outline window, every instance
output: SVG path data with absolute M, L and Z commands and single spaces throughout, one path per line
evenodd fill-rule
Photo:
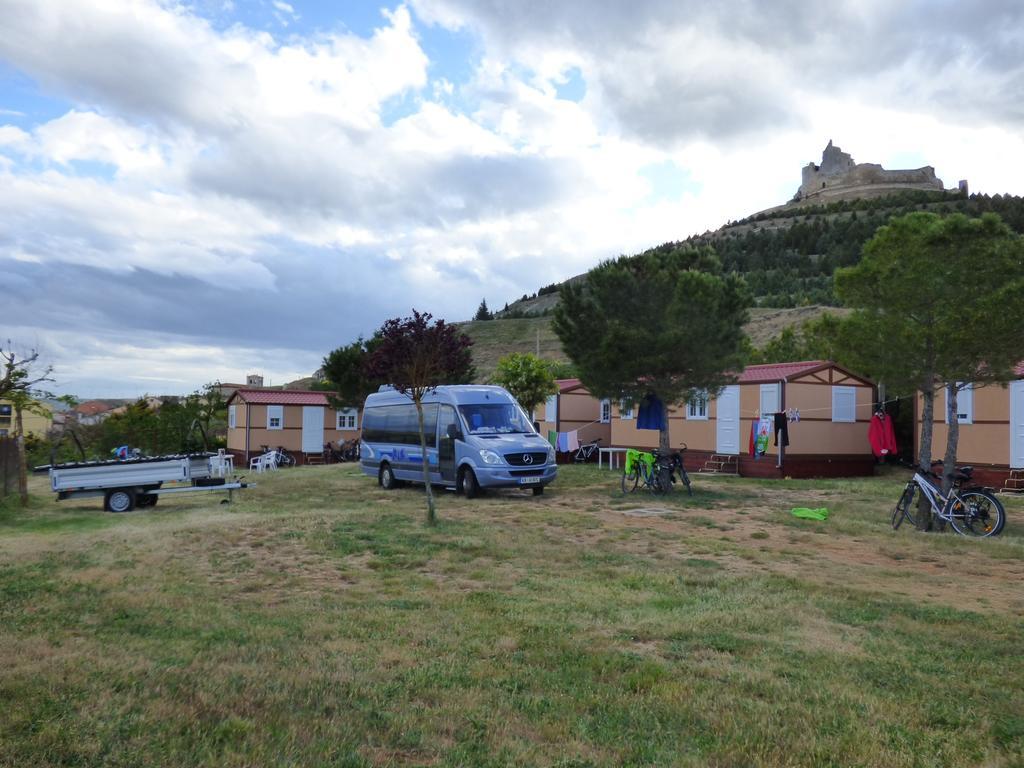
M 10 417 L 12 414 L 12 405 L 8 404 L 2 404 L 0 407 L 0 416 L 5 417 Z
M 689 420 L 708 420 L 707 393 L 702 393 L 687 402 L 686 418 Z
M 354 430 L 358 428 L 358 410 L 355 408 L 339 409 L 336 414 L 337 420 L 336 422 L 338 430 Z
M 236 413 L 237 405 L 232 405 L 228 407 L 228 427 L 232 429 L 236 428 Z
M 600 401 L 600 423 L 610 423 L 611 417 L 611 401 L 608 399 L 604 399 Z
M 279 405 L 267 405 L 267 430 L 278 430 L 283 429 L 283 406 Z
M 760 385 L 760 413 L 762 417 L 773 415 L 781 410 L 780 399 L 780 384 L 776 383 Z
M 832 422 L 856 422 L 856 387 L 846 386 L 834 386 L 832 389 Z
M 624 400 L 620 400 L 619 408 L 620 412 L 620 419 L 634 419 L 634 408 L 631 402 Z
M 0 437 L 7 437 L 8 435 L 8 430 L 6 429 L 0 428 Z
M 414 404 L 403 405 L 381 406 L 366 409 L 363 415 L 363 430 L 362 439 L 368 443 L 387 443 L 420 446 L 418 415 Z M 436 448 L 436 436 L 438 404 L 424 404 L 423 408 L 425 441 L 428 448 Z
M 557 422 L 557 409 L 558 395 L 552 395 L 546 399 L 545 406 L 545 421 L 553 423 Z
M 957 396 L 958 423 L 963 424 L 973 424 L 973 384 L 961 382 L 957 382 L 958 391 Z M 945 423 L 949 424 L 949 415 L 948 392 L 947 392 L 944 410 L 944 417 Z

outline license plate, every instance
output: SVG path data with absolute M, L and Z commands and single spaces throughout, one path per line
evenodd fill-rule
M 540 482 L 541 478 L 538 476 L 531 476 L 527 477 L 523 477 L 519 479 L 519 484 L 536 484 Z

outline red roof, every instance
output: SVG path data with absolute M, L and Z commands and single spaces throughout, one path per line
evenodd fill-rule
M 559 379 L 555 381 L 558 388 L 559 393 L 565 393 L 578 388 L 583 384 L 579 378 L 571 378 L 569 379 Z
M 792 378 L 827 366 L 831 364 L 825 361 L 805 361 L 803 362 L 795 362 L 755 365 L 747 366 L 737 379 L 739 383 L 775 382 Z
M 88 401 L 79 404 L 73 409 L 79 414 L 87 416 L 91 416 L 111 410 L 113 407 L 108 404 L 98 401 Z
M 237 397 L 252 404 L 291 405 L 312 405 L 328 406 L 327 393 L 319 391 L 291 390 L 260 390 L 243 388 L 236 391 L 230 399 Z

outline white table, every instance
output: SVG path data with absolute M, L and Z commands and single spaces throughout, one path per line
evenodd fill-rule
M 606 453 L 608 457 L 609 470 L 613 469 L 617 469 L 620 463 L 615 454 L 625 454 L 627 448 L 605 447 L 601 447 L 599 450 L 599 468 L 601 468 L 603 464 L 603 458 Z

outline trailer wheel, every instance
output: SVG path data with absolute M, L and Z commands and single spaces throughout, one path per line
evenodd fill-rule
M 108 492 L 105 497 L 105 509 L 111 512 L 118 513 L 128 512 L 133 510 L 135 506 L 135 494 L 133 490 L 125 488 L 112 490 Z

